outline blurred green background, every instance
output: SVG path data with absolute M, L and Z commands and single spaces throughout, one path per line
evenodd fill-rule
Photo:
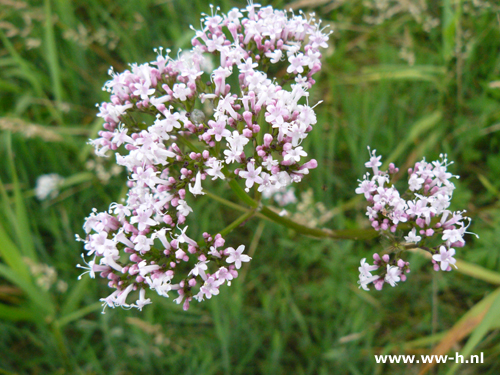
M 406 282 L 380 292 L 357 289 L 359 259 L 384 250 L 381 242 L 316 240 L 255 217 L 228 237 L 228 243 L 245 244 L 254 257 L 231 287 L 223 287 L 219 296 L 184 311 L 170 300 L 158 297 L 142 312 L 108 309 L 104 316 L 98 299 L 110 294 L 104 280 L 77 279 L 82 245 L 74 240 L 75 232 L 83 236 L 82 223 L 93 207 L 102 211 L 124 194 L 125 172 L 113 167 L 113 160 L 97 159 L 86 142 L 102 126 L 94 104 L 109 98 L 101 89 L 110 66 L 121 72 L 129 63 L 155 60 L 154 47 L 189 49 L 192 35 L 189 24 L 199 28 L 200 13 L 211 11 L 206 1 L 151 0 L 131 1 L 91 0 L 0 1 L 0 374 L 302 374 L 496 374 L 500 373 L 500 205 L 500 27 L 498 2 L 482 0 L 310 0 L 261 2 L 279 8 L 312 11 L 334 30 L 310 102 L 324 101 L 317 108 L 318 124 L 303 146 L 320 164 L 295 188 L 299 203 L 287 208 L 297 219 L 311 225 L 336 229 L 368 227 L 364 204 L 353 192 L 365 170 L 368 144 L 404 170 L 424 156 L 431 161 L 444 151 L 454 163 L 450 172 L 460 175 L 452 204 L 454 210 L 466 209 L 474 221 L 470 229 L 481 237 L 468 236 L 466 248 L 458 249 L 459 270 L 448 273 L 434 272 L 429 261 L 418 254 L 408 254 L 413 269 Z M 376 364 L 373 354 L 456 354 L 466 355 L 484 352 L 484 364 L 455 366 L 448 364 L 429 369 L 416 364 Z M 238 215 L 206 197 L 197 198 L 195 208 L 211 213 L 189 221 L 195 233 L 218 231 Z M 65 178 L 58 195 L 37 201 L 34 190 L 38 176 L 54 172 Z M 224 12 L 247 3 L 223 0 L 215 4 Z M 233 197 L 219 187 L 218 193 Z

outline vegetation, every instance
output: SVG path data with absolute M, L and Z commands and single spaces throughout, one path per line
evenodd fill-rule
M 115 168 L 113 161 L 95 157 L 87 142 L 102 126 L 94 104 L 108 99 L 102 89 L 110 65 L 120 72 L 130 62 L 153 61 L 158 45 L 176 51 L 191 44 L 190 23 L 198 27 L 200 13 L 211 11 L 203 0 L 165 1 L 54 0 L 32 1 L 0 0 L 0 287 L 0 374 L 141 374 L 150 372 L 190 374 L 413 374 L 431 372 L 438 374 L 500 373 L 500 347 L 500 203 L 500 40 L 499 5 L 481 0 L 404 0 L 261 2 L 279 8 L 311 10 L 334 30 L 309 102 L 324 101 L 316 109 L 319 123 L 302 146 L 320 164 L 295 188 L 299 203 L 286 207 L 296 221 L 330 229 L 368 228 L 363 199 L 353 193 L 364 172 L 368 144 L 403 171 L 423 157 L 434 161 L 441 152 L 456 162 L 448 169 L 460 176 L 451 209 L 467 209 L 479 239 L 468 235 L 466 247 L 457 250 L 458 270 L 448 273 L 434 272 L 429 260 L 416 251 L 408 258 L 413 267 L 406 282 L 380 292 L 357 289 L 359 259 L 383 250 L 385 244 L 376 239 L 362 241 L 319 239 L 305 236 L 256 216 L 226 237 L 245 244 L 252 258 L 232 285 L 204 304 L 193 303 L 187 312 L 166 298 L 157 298 L 142 311 L 108 310 L 103 316 L 99 298 L 109 295 L 105 280 L 77 279 L 82 245 L 74 240 L 93 207 L 102 210 L 124 195 L 125 172 Z M 195 212 L 207 212 L 188 222 L 194 233 L 212 232 L 231 224 L 240 214 L 206 195 L 196 200 Z M 421 364 L 377 364 L 373 354 L 455 354 L 467 355 L 484 352 L 484 364 L 441 364 L 432 368 Z M 35 190 L 38 176 L 51 173 L 65 177 L 57 194 L 38 201 Z M 246 3 L 222 0 L 217 5 L 224 11 Z M 220 186 L 211 191 L 238 200 Z

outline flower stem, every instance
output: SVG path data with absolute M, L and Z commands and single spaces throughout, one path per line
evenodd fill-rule
M 251 210 L 249 210 L 249 211 L 242 215 L 237 219 L 221 231 L 220 232 L 221 236 L 224 237 L 233 230 L 244 222 L 251 218 L 255 213 L 255 209 Z
M 259 212 L 268 219 L 279 224 L 292 229 L 299 233 L 318 238 L 350 239 L 357 240 L 364 240 L 374 238 L 378 236 L 378 233 L 372 229 L 355 229 L 333 230 L 322 228 L 313 228 L 305 226 L 287 218 L 281 216 L 269 208 L 252 199 L 241 187 L 236 180 L 232 179 L 228 181 L 231 188 L 240 199 L 251 207 L 259 209 Z

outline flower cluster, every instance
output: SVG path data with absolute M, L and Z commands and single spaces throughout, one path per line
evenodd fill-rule
M 169 291 L 176 290 L 179 296 L 175 301 L 187 309 L 193 297 L 199 301 L 218 294 L 220 286 L 236 277 L 242 262 L 250 261 L 242 245 L 237 248 L 227 247 L 221 235 L 204 234 L 204 241 L 196 242 L 187 235 L 186 219 L 193 211 L 189 202 L 195 196 L 205 194 L 201 183 L 208 178 L 212 180 L 244 179 L 247 192 L 255 186 L 259 192 L 272 192 L 301 180 L 317 163 L 314 159 L 303 161 L 307 154 L 300 145 L 316 123 L 315 111 L 308 104 L 308 91 L 315 82 L 311 76 L 321 68 L 320 49 L 327 46 L 328 37 L 313 16 L 296 15 L 251 3 L 244 9 L 233 9 L 227 14 L 219 14 L 218 9 L 202 19 L 202 30 L 196 31 L 191 50 L 180 53 L 177 59 L 172 58 L 160 48 L 156 60 L 142 65 L 132 64 L 130 69 L 118 74 L 110 70 L 111 79 L 103 88 L 111 94 L 111 101 L 100 104 L 98 116 L 104 120 L 104 129 L 92 143 L 100 156 L 115 150 L 117 164 L 126 167 L 129 172 L 127 201 L 122 204 L 114 202 L 106 212 L 94 212 L 87 218 L 84 226 L 87 236 L 83 240 L 88 255 L 93 257 L 86 267 L 92 278 L 97 273 L 109 280 L 109 286 L 117 289 L 109 297 L 102 299 L 105 305 L 141 308 L 152 301 L 144 296 L 147 289 L 155 290 L 159 295 L 168 296 Z M 134 303 L 127 302 L 128 295 L 134 290 L 139 290 L 139 299 Z M 196 294 L 193 289 L 198 283 L 199 290 Z
M 52 199 L 58 196 L 60 188 L 64 181 L 64 178 L 59 175 L 55 173 L 50 174 L 45 174 L 38 177 L 36 182 L 35 193 L 36 197 L 40 200 L 44 200 L 49 197 Z
M 424 159 L 408 170 L 408 189 L 401 195 L 393 183 L 395 175 L 400 170 L 391 163 L 387 171 L 379 171 L 381 156 L 376 156 L 376 150 L 369 151 L 370 159 L 364 166 L 372 169 L 373 174 L 367 173 L 356 190 L 356 194 L 363 194 L 369 203 L 366 214 L 371 222 L 372 227 L 394 243 L 393 250 L 394 254 L 392 258 L 387 254 L 381 258 L 378 254 L 374 254 L 374 265 L 369 265 L 364 258 L 359 266 L 361 287 L 367 290 L 367 284 L 372 282 L 379 291 L 385 282 L 395 287 L 396 282 L 405 280 L 404 273 L 409 273 L 409 263 L 401 259 L 402 252 L 411 248 L 421 248 L 431 253 L 435 270 L 451 271 L 451 265 L 455 264 L 454 256 L 456 247 L 463 247 L 465 243 L 464 236 L 471 220 L 463 215 L 465 211 L 448 211 L 455 186 L 450 180 L 454 176 L 446 170 L 450 164 L 446 155 L 440 155 L 440 160 L 429 163 Z M 380 269 L 381 273 L 373 276 L 371 272 Z M 398 229 L 403 232 L 403 236 L 397 236 Z

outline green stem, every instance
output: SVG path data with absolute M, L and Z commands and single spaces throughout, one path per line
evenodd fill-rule
M 208 196 L 230 207 L 237 209 L 241 211 L 245 210 L 247 213 L 241 217 L 237 221 L 247 215 L 249 215 L 238 224 L 232 223 L 228 228 L 234 229 L 239 224 L 253 215 L 262 216 L 269 220 L 294 230 L 299 233 L 318 238 L 350 239 L 357 240 L 363 240 L 375 238 L 378 234 L 374 229 L 356 229 L 334 230 L 323 228 L 313 228 L 305 226 L 287 218 L 281 216 L 259 202 L 251 198 L 238 183 L 235 179 L 229 177 L 229 172 L 222 170 L 228 180 L 229 186 L 238 197 L 242 201 L 254 210 L 248 210 L 243 207 L 210 193 L 206 192 Z M 179 141 L 195 152 L 200 152 L 196 147 L 184 137 L 178 136 Z M 231 227 L 234 224 L 235 226 Z
M 246 212 L 251 211 L 247 208 L 239 205 L 228 200 L 218 196 L 205 190 L 205 194 L 209 197 L 229 207 L 239 211 Z
M 248 205 L 253 208 L 258 208 L 259 204 L 259 203 L 254 200 L 244 191 L 235 179 L 230 179 L 229 181 L 229 185 L 233 191 L 242 201 Z
M 281 216 L 266 206 L 261 206 L 259 212 L 271 221 L 292 229 L 299 233 L 310 236 L 320 238 L 349 239 L 358 240 L 362 240 L 374 238 L 378 236 L 378 233 L 372 229 L 355 229 L 335 230 L 331 230 L 323 228 L 313 228 L 305 226 L 287 218 Z M 259 203 L 252 199 L 241 187 L 236 180 L 232 179 L 229 182 L 230 187 L 239 198 L 251 207 L 255 208 L 259 208 Z
M 220 232 L 221 236 L 224 237 L 229 233 L 240 225 L 244 222 L 251 218 L 255 213 L 255 209 L 253 209 L 242 215 L 237 219 L 221 231 Z
M 281 216 L 264 205 L 260 211 L 260 212 L 269 219 L 279 224 L 292 229 L 299 233 L 310 236 L 320 238 L 346 239 L 361 240 L 371 239 L 377 237 L 378 233 L 372 229 L 355 229 L 333 230 L 325 228 L 313 228 L 305 226 L 287 218 Z

